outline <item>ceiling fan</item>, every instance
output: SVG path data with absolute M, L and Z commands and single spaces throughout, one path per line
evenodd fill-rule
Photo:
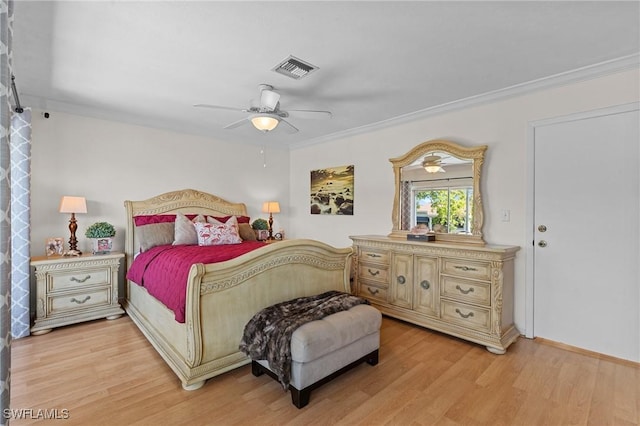
M 422 163 L 422 167 L 429 173 L 445 172 L 446 171 L 442 168 L 441 157 L 437 155 L 430 155 L 425 157 Z
M 239 127 L 248 123 L 252 123 L 255 128 L 265 133 L 271 131 L 281 124 L 283 129 L 289 133 L 299 132 L 297 128 L 284 119 L 289 117 L 307 119 L 330 119 L 333 115 L 328 111 L 306 110 L 280 110 L 280 99 L 281 95 L 274 90 L 273 86 L 266 84 L 260 84 L 258 87 L 260 91 L 260 98 L 252 100 L 249 108 L 245 109 L 223 106 L 204 104 L 197 104 L 193 107 L 198 107 L 243 112 L 250 115 L 242 119 L 231 123 L 225 126 L 224 129 L 231 129 Z

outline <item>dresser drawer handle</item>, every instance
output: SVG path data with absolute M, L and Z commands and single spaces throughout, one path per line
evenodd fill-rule
M 428 280 L 425 280 L 421 281 L 420 285 L 424 290 L 428 290 L 430 288 L 430 284 Z
M 401 275 L 397 277 L 397 280 L 398 284 L 404 285 L 406 282 L 406 278 L 403 276 Z
M 371 287 L 367 287 L 367 291 L 368 290 L 370 294 L 375 295 L 379 293 L 379 289 L 376 289 L 372 290 Z
M 373 258 L 377 258 L 382 257 L 381 255 L 373 253 L 367 253 L 366 255 Z
M 91 298 L 88 294 L 83 300 L 78 300 L 75 298 L 73 298 L 69 301 L 79 304 L 83 304 Z
M 91 277 L 91 275 L 87 275 L 85 278 L 81 279 L 79 279 L 75 277 L 71 277 L 70 280 L 71 281 L 75 281 L 79 283 L 82 283 L 90 279 Z
M 454 266 L 455 269 L 459 269 L 465 271 L 477 271 L 477 269 L 472 267 L 464 266 Z
M 472 292 L 474 292 L 474 288 L 472 287 L 471 286 L 468 290 L 464 290 L 458 285 L 457 284 L 455 288 L 461 292 L 463 294 L 468 294 Z
M 380 271 L 378 270 L 374 270 L 376 271 L 369 269 L 366 270 L 368 271 L 370 275 L 375 276 L 379 275 Z
M 459 309 L 456 309 L 455 312 L 461 316 L 461 317 L 466 319 L 467 318 L 472 317 L 474 316 L 473 312 L 470 312 L 467 314 L 466 315 L 462 313 Z

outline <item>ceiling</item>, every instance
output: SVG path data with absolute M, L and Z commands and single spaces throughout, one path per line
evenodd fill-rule
M 640 1 L 532 1 L 469 2 L 451 1 L 315 1 L 140 1 L 15 1 L 14 10 L 13 68 L 21 104 L 52 112 L 59 111 L 202 135 L 232 142 L 293 146 L 338 138 L 425 114 L 441 106 L 593 65 L 632 59 L 636 63 L 640 49 Z M 281 95 L 281 109 L 329 110 L 334 114 L 330 120 L 290 119 L 301 131 L 290 135 L 278 129 L 262 134 L 249 125 L 227 131 L 223 127 L 244 117 L 246 113 L 192 107 L 200 103 L 247 108 L 263 82 L 272 85 Z M 291 54 L 320 68 L 299 81 L 276 73 L 272 69 Z

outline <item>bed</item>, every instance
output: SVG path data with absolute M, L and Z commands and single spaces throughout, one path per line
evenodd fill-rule
M 211 264 L 195 263 L 188 270 L 185 294 L 184 322 L 176 321 L 176 314 L 148 292 L 146 288 L 127 279 L 124 304 L 126 312 L 178 377 L 186 390 L 195 390 L 204 385 L 205 380 L 249 363 L 250 359 L 238 350 L 245 324 L 259 311 L 268 306 L 298 297 L 308 296 L 334 290 L 350 292 L 349 285 L 351 248 L 335 248 L 314 240 L 296 239 L 261 245 L 254 250 L 233 259 Z M 210 194 L 191 189 L 186 189 L 162 194 L 144 201 L 125 201 L 127 223 L 125 247 L 127 268 L 129 270 L 145 239 L 141 226 L 136 226 L 136 220 L 145 217 L 186 214 L 219 217 L 247 217 L 246 205 L 239 203 L 232 203 Z

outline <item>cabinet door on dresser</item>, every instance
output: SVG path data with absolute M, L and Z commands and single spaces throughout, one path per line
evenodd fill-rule
M 411 309 L 413 302 L 413 255 L 401 253 L 392 253 L 391 277 L 389 287 L 389 303 L 393 305 Z
M 417 312 L 436 317 L 439 315 L 438 274 L 438 257 L 416 256 L 414 258 L 414 302 L 413 309 Z

